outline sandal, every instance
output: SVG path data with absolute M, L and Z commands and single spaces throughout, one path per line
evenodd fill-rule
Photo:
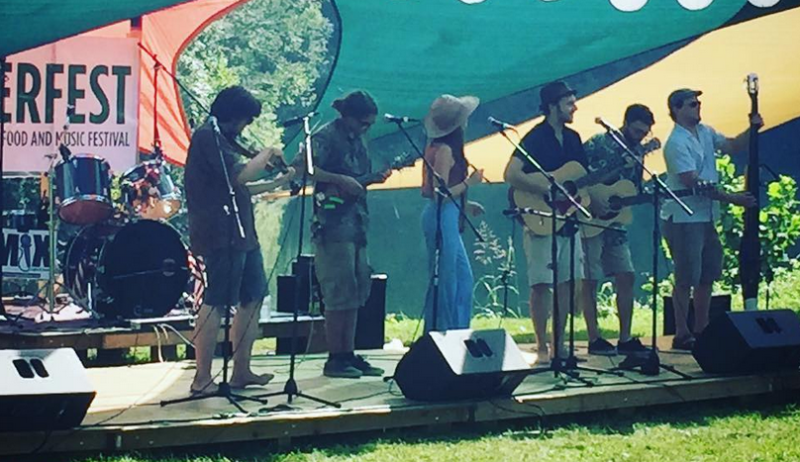
M 682 350 L 691 351 L 694 347 L 696 341 L 695 337 L 691 335 L 680 337 L 674 337 L 672 341 L 672 350 Z

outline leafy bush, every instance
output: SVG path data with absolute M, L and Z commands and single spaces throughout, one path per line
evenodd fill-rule
M 785 279 L 789 272 L 797 269 L 796 261 L 788 254 L 800 236 L 800 203 L 797 199 L 797 183 L 792 177 L 781 175 L 766 185 L 766 201 L 762 201 L 760 213 L 761 271 L 763 281 L 769 286 L 779 274 Z M 722 205 L 721 210 L 721 218 L 718 224 L 718 228 L 724 251 L 724 266 L 723 275 L 719 285 L 722 290 L 730 292 L 738 292 L 740 288 L 739 273 L 739 252 L 743 230 L 744 208 L 730 205 Z M 729 156 L 725 155 L 718 158 L 717 165 L 720 172 L 720 181 L 727 192 L 743 191 L 744 187 L 744 175 L 736 175 L 736 169 Z

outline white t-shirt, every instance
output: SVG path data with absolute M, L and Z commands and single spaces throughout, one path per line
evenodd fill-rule
M 682 126 L 676 124 L 667 141 L 664 148 L 664 156 L 667 168 L 667 185 L 675 191 L 687 189 L 680 180 L 679 175 L 686 172 L 697 171 L 699 181 L 719 183 L 719 174 L 716 167 L 716 153 L 728 139 L 708 125 L 700 123 L 697 127 L 697 136 Z M 672 199 L 664 201 L 661 217 L 665 219 L 672 218 L 673 222 L 680 223 L 713 222 L 719 218 L 719 203 L 705 196 L 688 196 L 681 199 L 694 211 L 694 215 L 689 215 Z

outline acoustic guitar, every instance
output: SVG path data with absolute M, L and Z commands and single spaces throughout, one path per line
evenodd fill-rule
M 626 157 L 620 156 L 608 162 L 605 167 L 589 174 L 579 162 L 573 161 L 569 162 L 551 173 L 557 182 L 561 183 L 577 202 L 585 207 L 591 203 L 588 188 L 604 182 L 629 166 Z M 536 194 L 511 188 L 510 193 L 512 201 L 512 207 L 529 208 L 545 212 L 551 212 L 549 194 Z M 552 234 L 552 218 L 529 214 L 523 214 L 522 219 L 529 230 L 538 235 L 545 236 Z M 575 212 L 575 207 L 565 198 L 556 197 L 553 203 L 557 215 L 567 216 Z M 642 156 L 661 148 L 661 142 L 655 138 L 639 148 Z M 531 179 L 544 187 L 548 187 L 549 183 L 542 173 L 536 172 L 528 174 Z M 556 232 L 564 226 L 564 220 L 556 220 Z
M 607 210 L 596 214 L 592 210 L 593 216 L 592 223 L 603 226 L 621 225 L 625 226 L 632 224 L 633 216 L 630 206 L 646 203 L 652 203 L 654 194 L 650 193 L 638 194 L 636 186 L 629 180 L 621 180 L 611 185 L 597 185 L 590 188 L 590 195 L 596 199 L 602 198 L 608 202 L 609 206 Z M 699 184 L 694 188 L 675 191 L 676 196 L 681 197 L 700 195 L 709 195 L 716 191 L 717 185 L 712 183 Z M 583 226 L 581 230 L 583 238 L 590 238 L 599 235 L 604 229 L 592 226 Z

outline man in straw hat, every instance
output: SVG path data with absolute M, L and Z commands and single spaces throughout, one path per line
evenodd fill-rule
M 711 197 L 701 196 L 686 197 L 683 201 L 694 211 L 690 216 L 673 200 L 665 201 L 662 213 L 664 235 L 674 262 L 675 282 L 673 290 L 673 299 L 676 333 L 672 345 L 674 349 L 692 350 L 696 337 L 707 325 L 711 299 L 713 282 L 721 276 L 723 251 L 714 223 L 719 217 L 718 200 L 746 207 L 754 206 L 756 202 L 754 197 L 748 193 L 733 194 L 718 192 Z M 696 187 L 701 182 L 715 183 L 720 180 L 716 165 L 716 150 L 731 153 L 746 152 L 749 140 L 749 128 L 735 138 L 728 138 L 701 122 L 699 98 L 701 91 L 684 88 L 672 92 L 668 98 L 668 108 L 675 125 L 665 145 L 664 155 L 667 166 L 667 185 L 676 190 Z M 692 287 L 695 313 L 694 334 L 687 324 L 688 308 Z M 751 116 L 751 123 L 760 126 L 764 123 L 757 113 Z
M 422 225 L 428 251 L 430 276 L 424 309 L 425 331 L 469 328 L 472 308 L 473 274 L 459 229 L 460 213 L 455 203 L 447 198 L 437 197 L 435 190 L 438 185 L 427 165 L 431 166 L 448 187 L 453 198 L 465 212 L 475 216 L 484 212 L 480 204 L 465 200 L 469 187 L 481 183 L 483 171 L 477 170 L 468 176 L 468 163 L 464 154 L 464 128 L 470 115 L 479 104 L 478 98 L 471 96 L 457 97 L 450 95 L 442 95 L 434 100 L 424 120 L 424 125 L 428 138 L 425 156 L 427 163 L 423 168 L 422 195 L 429 199 L 422 212 Z M 441 231 L 438 290 L 435 323 L 433 315 L 434 286 L 433 281 L 435 254 L 437 246 L 437 225 Z M 436 206 L 439 200 L 442 207 Z
M 359 378 L 363 376 L 381 376 L 384 370 L 373 366 L 362 357 L 355 354 L 355 336 L 358 310 L 364 305 L 370 293 L 371 271 L 367 258 L 367 233 L 369 217 L 366 198 L 366 189 L 355 179 L 371 172 L 372 168 L 363 136 L 375 122 L 378 108 L 371 96 L 363 91 L 355 91 L 334 101 L 333 106 L 341 116 L 324 126 L 313 138 L 315 198 L 326 197 L 338 199 L 321 203 L 315 199 L 311 229 L 315 252 L 315 269 L 326 308 L 325 317 L 326 338 L 329 350 L 329 358 L 325 364 L 323 372 L 325 376 L 337 378 Z
M 553 300 L 551 288 L 553 280 L 551 265 L 551 238 L 557 239 L 558 251 L 557 261 L 558 271 L 559 314 L 558 325 L 553 325 L 553 333 L 558 332 L 560 345 L 553 345 L 558 348 L 559 358 L 563 359 L 567 356 L 563 344 L 563 333 L 570 300 L 569 280 L 570 256 L 569 237 L 566 226 L 554 236 L 538 236 L 526 228 L 523 241 L 527 262 L 529 284 L 531 288 L 530 297 L 530 310 L 537 340 L 538 357 L 541 362 L 547 361 L 550 354 L 547 343 L 547 323 Z M 544 169 L 551 172 L 571 161 L 576 161 L 586 167 L 588 163 L 579 134 L 565 125 L 573 122 L 573 115 L 577 109 L 575 91 L 564 82 L 556 81 L 543 86 L 540 91 L 541 107 L 546 119 L 536 126 L 522 138 L 521 145 Z M 513 188 L 535 194 L 545 195 L 549 193 L 549 183 L 540 175 L 530 175 L 538 172 L 521 151 L 515 150 L 506 168 L 505 179 Z M 576 276 L 583 277 L 582 250 L 580 245 L 576 245 L 574 259 Z M 576 293 L 576 301 L 581 298 Z

